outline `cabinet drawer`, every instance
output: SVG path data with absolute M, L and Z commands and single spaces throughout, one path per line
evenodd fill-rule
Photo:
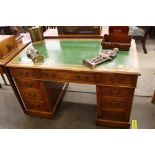
M 53 80 L 51 79 L 58 80 L 65 80 L 66 74 L 65 72 L 61 71 L 57 71 L 43 70 L 38 70 L 37 73 L 38 78 L 42 79 L 46 79 Z
M 35 77 L 35 71 L 32 69 L 10 69 L 11 75 L 14 77 L 19 77 L 30 78 Z
M 121 109 L 128 110 L 130 108 L 131 104 L 131 99 L 127 97 L 121 98 L 123 97 L 116 97 L 118 98 L 114 97 L 108 97 L 100 96 L 100 100 L 99 102 L 100 104 L 100 108 L 103 109 Z
M 31 110 L 38 111 L 42 111 L 40 112 L 44 111 L 48 111 L 46 112 L 51 111 L 52 107 L 48 104 L 46 102 L 40 101 L 35 101 L 35 102 L 31 100 L 24 100 L 24 102 L 26 109 Z
M 129 121 L 129 113 L 124 111 L 118 111 L 120 112 L 116 111 L 110 111 L 102 110 L 100 116 L 100 118 L 108 120 L 119 121 Z
M 120 87 L 116 87 L 102 86 L 98 86 L 99 88 L 99 93 L 104 95 L 105 96 L 115 96 L 113 97 L 117 96 L 115 97 L 120 97 L 129 96 L 127 97 L 133 96 L 134 90 L 134 88 L 128 88 Z
M 23 79 L 15 78 L 15 81 L 18 87 L 23 88 L 27 89 L 25 88 L 31 88 L 40 89 L 41 87 L 41 82 L 36 80 L 29 80 Z
M 35 101 L 41 101 L 39 102 L 44 101 L 45 101 L 45 99 L 44 92 L 40 90 L 36 90 L 34 91 L 30 90 L 32 91 L 24 90 L 20 89 L 21 97 L 22 95 L 23 100 L 25 100 L 30 101 L 28 100 Z
M 105 85 L 113 85 L 126 86 L 135 87 L 137 82 L 137 75 L 133 75 L 119 74 L 101 74 L 99 80 L 99 81 Z
M 71 72 L 67 73 L 67 80 L 73 82 L 82 82 L 86 83 L 95 82 L 95 75 L 94 74 L 86 73 L 82 73 L 78 72 L 80 73 L 74 73 Z

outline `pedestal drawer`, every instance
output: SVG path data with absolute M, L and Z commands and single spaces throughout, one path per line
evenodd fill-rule
M 110 111 L 102 110 L 100 116 L 100 118 L 107 120 L 120 121 L 129 121 L 129 113 L 125 111 Z
M 25 105 L 27 109 L 35 110 L 44 111 L 51 111 L 52 105 L 50 105 L 46 99 L 46 97 L 43 91 L 39 90 L 32 91 L 24 90 L 21 89 L 20 92 Z
M 15 78 L 15 81 L 18 87 L 23 88 L 25 89 L 30 88 L 40 89 L 41 87 L 41 82 L 36 80 L 31 80 L 23 79 Z
M 25 100 L 24 103 L 26 107 L 26 109 L 31 110 L 43 112 L 42 111 L 48 112 L 51 111 L 52 107 L 45 102 L 43 101 L 39 101 Z
M 30 90 L 32 91 L 24 90 L 20 89 L 21 97 L 22 95 L 23 100 L 27 100 L 28 102 L 28 100 L 35 101 L 46 101 L 45 98 L 44 92 L 40 90 L 34 90 L 36 91 Z
M 103 96 L 101 95 L 99 99 L 99 102 L 101 110 L 104 109 L 121 109 L 128 110 L 130 108 L 131 104 L 131 99 L 127 97 L 113 97 Z

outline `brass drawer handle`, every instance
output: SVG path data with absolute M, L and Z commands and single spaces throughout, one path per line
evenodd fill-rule
M 56 74 L 51 74 L 51 77 L 56 77 Z
M 112 95 L 122 95 L 122 91 L 119 90 L 119 91 L 112 90 L 108 92 Z
M 52 78 L 56 77 L 56 74 L 50 74 L 45 72 L 44 74 L 43 72 L 43 76 L 47 77 L 51 77 Z
M 81 77 L 79 76 L 75 76 L 79 81 Z
M 44 71 L 43 76 L 49 77 L 49 74 L 45 72 Z
M 26 73 L 23 72 L 18 73 L 22 76 L 29 76 L 29 72 L 24 72 Z
M 31 97 L 36 97 L 38 95 L 29 93 L 28 95 Z
M 120 105 L 120 103 L 110 103 L 110 106 L 113 107 L 119 107 Z
M 31 83 L 27 83 L 26 86 L 30 88 L 32 88 L 33 84 Z
M 85 76 L 85 80 L 88 80 L 89 78 L 89 76 Z

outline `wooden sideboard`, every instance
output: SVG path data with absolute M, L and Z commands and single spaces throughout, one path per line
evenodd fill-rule
M 86 67 L 82 64 L 82 59 L 86 58 L 90 58 L 95 56 L 101 52 L 102 48 L 100 43 L 102 39 L 46 39 L 44 44 L 38 45 L 34 45 L 30 44 L 23 50 L 12 60 L 6 65 L 8 73 L 17 89 L 20 97 L 20 103 L 23 109 L 26 114 L 36 116 L 49 118 L 53 118 L 58 106 L 61 102 L 68 86 L 69 82 L 85 84 L 89 84 L 96 85 L 97 104 L 96 123 L 97 125 L 106 126 L 112 128 L 130 128 L 130 115 L 132 107 L 132 103 L 134 94 L 134 90 L 136 86 L 139 73 L 137 58 L 137 52 L 134 40 L 132 40 L 130 51 L 123 51 L 119 52 L 116 58 L 112 61 L 104 63 L 98 66 L 94 69 L 90 69 Z M 26 49 L 32 46 L 40 52 L 44 56 L 44 60 L 40 62 L 34 64 L 31 59 L 26 56 Z

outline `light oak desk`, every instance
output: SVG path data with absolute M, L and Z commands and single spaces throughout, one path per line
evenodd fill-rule
M 38 45 L 34 45 L 33 47 L 37 49 L 44 57 L 44 61 L 34 64 L 31 59 L 28 58 L 25 52 L 27 48 L 32 46 L 32 44 L 30 44 L 23 50 L 12 60 L 7 64 L 8 71 L 14 82 L 17 88 L 21 98 L 21 104 L 25 113 L 29 115 L 45 117 L 49 118 L 53 118 L 55 112 L 59 104 L 62 100 L 65 92 L 67 88 L 69 82 L 88 84 L 96 85 L 97 105 L 96 124 L 103 126 L 120 128 L 129 128 L 130 126 L 129 120 L 132 107 L 132 103 L 134 92 L 137 82 L 137 78 L 139 74 L 137 59 L 137 53 L 136 46 L 134 40 L 132 42 L 132 46 L 129 52 L 125 51 L 119 52 L 117 56 L 114 60 L 104 63 L 100 65 L 94 69 L 90 69 L 86 67 L 82 64 L 82 59 L 91 58 L 95 56 L 101 52 L 100 39 L 46 39 L 44 44 Z

